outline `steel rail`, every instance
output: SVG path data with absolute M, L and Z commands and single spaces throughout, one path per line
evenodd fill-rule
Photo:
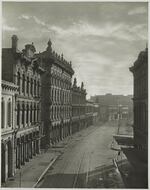
M 76 173 L 73 184 L 73 188 L 76 188 L 78 178 L 80 170 L 81 170 L 82 163 L 85 155 L 85 152 L 84 152 L 80 161 L 79 166 L 77 171 L 77 175 Z

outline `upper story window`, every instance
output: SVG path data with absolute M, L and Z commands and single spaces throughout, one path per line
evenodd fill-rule
M 22 78 L 22 93 L 26 92 L 25 91 L 25 75 L 23 73 Z
M 17 124 L 19 127 L 20 121 L 20 106 L 18 102 L 17 109 Z
M 11 101 L 10 98 L 7 104 L 7 124 L 10 128 L 11 126 Z
M 4 128 L 5 126 L 5 103 L 2 97 L 1 106 L 1 128 Z
M 39 97 L 40 95 L 40 82 L 38 80 L 37 87 L 37 91 Z
M 36 80 L 34 80 L 34 95 L 36 95 Z
M 27 94 L 29 94 L 29 77 L 27 77 L 27 81 L 26 90 Z
M 32 108 L 32 104 L 30 107 L 30 121 L 32 124 L 32 118 L 33 120 L 32 115 L 32 110 L 33 112 Z
M 25 107 L 23 103 L 22 108 L 22 123 L 24 126 L 25 120 Z
M 26 112 L 26 123 L 30 122 L 29 121 L 29 105 L 27 105 Z
M 17 76 L 17 84 L 20 88 L 20 73 L 18 71 Z
M 33 79 L 31 78 L 30 91 L 31 95 L 33 95 Z

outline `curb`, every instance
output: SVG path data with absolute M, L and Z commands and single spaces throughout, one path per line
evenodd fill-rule
M 56 156 L 55 157 L 50 160 L 52 160 L 47 167 L 40 176 L 37 181 L 32 187 L 33 188 L 35 188 L 37 185 L 41 180 L 44 176 L 48 170 L 53 164 L 57 159 L 59 156 L 60 155 Z

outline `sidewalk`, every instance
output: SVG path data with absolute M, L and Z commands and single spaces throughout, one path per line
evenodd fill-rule
M 83 133 L 83 130 L 80 131 L 72 135 L 65 138 L 61 141 L 57 143 L 46 151 L 47 152 L 41 151 L 41 154 L 34 156 L 30 161 L 25 163 L 25 164 L 20 170 L 18 169 L 14 177 L 10 179 L 4 184 L 2 184 L 2 187 L 14 187 L 18 188 L 22 187 L 25 188 L 29 188 L 36 187 L 36 185 L 44 175 L 46 172 L 56 160 L 64 151 L 64 150 L 69 144 L 71 142 L 77 138 L 79 135 L 80 137 L 80 133 Z M 91 130 L 91 131 L 94 129 L 92 125 L 91 127 L 84 129 L 84 132 Z
M 33 158 L 33 159 L 28 162 L 27 161 L 23 167 L 19 170 L 17 170 L 16 175 L 15 174 L 14 178 L 10 179 L 6 182 L 7 183 L 1 186 L 4 187 L 34 187 L 34 186 L 39 179 L 40 178 L 42 177 L 49 167 L 53 164 L 60 154 L 59 152 L 52 150 L 54 149 L 50 149 L 46 151 L 48 152 L 44 152 L 44 151 L 40 154 L 34 157 Z

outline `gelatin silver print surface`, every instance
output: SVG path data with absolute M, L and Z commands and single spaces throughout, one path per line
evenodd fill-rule
M 148 2 L 142 2 L 53 2 L 38 2 L 32 1 L 28 2 L 2 1 L 2 52 L 1 61 L 2 65 L 1 86 L 1 186 L 9 188 L 109 188 L 148 188 Z

